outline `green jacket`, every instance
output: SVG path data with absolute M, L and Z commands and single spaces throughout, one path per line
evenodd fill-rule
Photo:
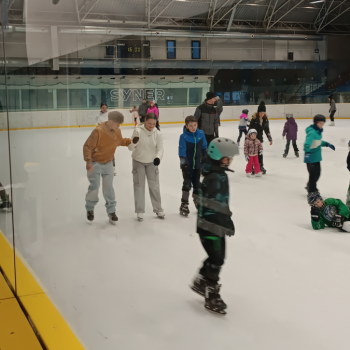
M 304 149 L 305 153 L 311 153 L 311 159 L 310 163 L 316 163 L 322 161 L 321 148 L 322 147 L 327 147 L 328 143 L 324 141 L 322 141 L 322 135 L 323 129 L 320 129 L 314 124 L 306 128 L 306 139 L 304 145 Z
M 341 200 L 332 198 L 328 198 L 323 202 L 325 203 L 324 208 L 320 210 L 320 218 L 318 222 L 311 220 L 312 225 L 313 229 L 317 230 L 325 228 L 326 225 L 332 227 L 332 221 L 335 214 L 339 214 L 349 219 L 350 211 L 349 209 Z

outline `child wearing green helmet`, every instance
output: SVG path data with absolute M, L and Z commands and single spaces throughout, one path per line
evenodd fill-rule
M 235 233 L 235 228 L 231 218 L 232 214 L 229 205 L 229 183 L 226 171 L 232 171 L 228 168 L 232 162 L 233 157 L 239 153 L 238 145 L 230 139 L 219 137 L 210 142 L 207 152 L 206 160 L 203 166 L 202 171 L 204 178 L 201 186 L 199 190 L 199 206 L 197 224 L 197 230 L 203 247 L 208 255 L 193 284 L 192 290 L 205 297 L 205 308 L 210 311 L 223 315 L 225 315 L 226 305 L 221 298 L 219 293 L 221 285 L 218 284 L 220 271 L 225 259 L 225 236 L 233 236 Z

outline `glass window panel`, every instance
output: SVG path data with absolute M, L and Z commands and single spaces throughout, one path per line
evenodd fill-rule
M 167 58 L 170 59 L 175 59 L 176 57 L 176 41 L 174 40 L 167 40 Z
M 192 41 L 192 59 L 200 59 L 200 41 Z

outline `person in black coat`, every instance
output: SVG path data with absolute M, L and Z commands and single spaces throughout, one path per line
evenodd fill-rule
M 257 138 L 262 144 L 263 142 L 263 133 L 264 131 L 271 145 L 273 144 L 272 138 L 270 133 L 268 117 L 266 113 L 266 108 L 265 104 L 262 100 L 258 107 L 258 111 L 252 115 L 251 122 L 250 120 L 249 130 L 254 128 L 257 132 Z M 263 174 L 266 174 L 266 170 L 263 165 L 263 156 L 262 152 L 259 156 L 259 163 Z

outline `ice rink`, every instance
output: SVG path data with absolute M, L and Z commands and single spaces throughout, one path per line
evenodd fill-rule
M 286 160 L 282 156 L 286 140 L 282 139 L 283 121 L 269 121 L 274 144 L 269 146 L 265 135 L 264 161 L 267 174 L 261 178 L 246 178 L 242 141 L 239 156 L 235 157 L 231 167 L 236 173 L 228 173 L 230 181 L 230 204 L 237 235 L 227 239 L 227 259 L 222 271 L 222 298 L 229 305 L 225 318 L 205 311 L 203 299 L 191 291 L 189 286 L 205 256 L 196 232 L 196 209 L 191 201 L 189 218 L 179 217 L 182 180 L 178 155 L 178 139 L 184 125 L 161 125 L 165 146 L 164 157 L 159 167 L 162 199 L 166 216 L 164 221 L 156 218 L 147 195 L 145 221 L 137 222 L 134 210 L 131 153 L 127 148 L 118 148 L 116 152 L 117 175 L 114 181 L 119 221 L 115 227 L 109 224 L 102 195 L 95 211 L 95 220 L 92 225 L 87 224 L 84 203 L 88 184 L 82 150 L 91 128 L 11 131 L 11 152 L 14 189 L 15 244 L 62 315 L 88 350 L 171 350 L 190 349 L 211 350 L 215 349 L 264 350 L 348 350 L 350 342 L 349 326 L 350 322 L 350 235 L 330 228 L 313 232 L 310 221 L 310 209 L 306 200 L 307 169 L 303 162 L 305 130 L 312 120 L 298 120 L 300 158 L 295 158 L 292 147 Z M 322 173 L 318 186 L 324 199 L 331 196 L 345 201 L 350 175 L 346 167 L 350 129 L 350 120 L 336 120 L 336 127 L 325 126 L 323 139 L 335 145 L 336 151 L 323 147 Z M 237 140 L 238 122 L 222 122 L 219 135 Z M 5 132 L 0 132 L 0 154 L 2 159 L 8 159 Z M 0 213 L 0 227 L 11 224 L 7 214 Z M 122 127 L 123 137 L 131 137 L 133 127 Z M 8 174 L 2 166 L 0 178 L 3 183 L 8 183 Z

